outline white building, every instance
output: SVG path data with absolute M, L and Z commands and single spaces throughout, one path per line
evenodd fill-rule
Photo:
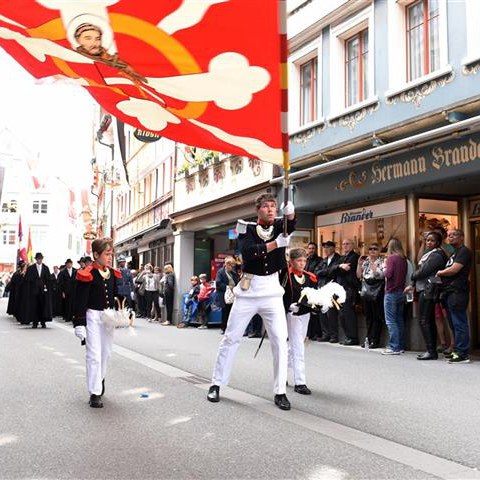
M 77 219 L 80 212 L 79 197 L 80 193 L 73 190 L 57 177 L 42 178 L 37 156 L 30 151 L 7 127 L 0 131 L 0 168 L 4 168 L 4 179 L 3 186 L 0 190 L 0 271 L 14 270 L 18 247 L 18 229 L 20 215 L 22 224 L 23 236 L 22 246 L 26 248 L 30 230 L 33 254 L 40 252 L 45 256 L 44 263 L 51 267 L 62 264 L 70 257 L 75 263 L 85 250 L 85 241 L 82 237 L 83 231 L 82 222 Z

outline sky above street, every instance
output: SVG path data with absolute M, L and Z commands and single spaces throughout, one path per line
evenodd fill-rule
M 81 87 L 59 83 L 40 82 L 33 77 L 0 48 L 0 63 L 1 67 L 0 84 L 0 130 L 7 126 L 35 155 L 39 153 L 41 165 L 47 175 L 58 177 L 69 186 L 79 188 L 91 184 L 91 172 L 90 161 L 92 157 L 92 123 L 96 109 L 95 103 L 86 90 Z

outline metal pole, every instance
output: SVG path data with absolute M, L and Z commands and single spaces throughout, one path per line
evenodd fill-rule
M 111 188 L 110 209 L 110 238 L 113 239 L 114 232 L 113 223 L 113 216 L 114 188 L 114 146 L 113 144 L 110 146 L 111 150 Z

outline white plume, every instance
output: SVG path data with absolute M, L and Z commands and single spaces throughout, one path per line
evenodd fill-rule
M 302 294 L 299 300 L 299 304 L 304 296 L 310 305 L 321 309 L 322 313 L 326 313 L 330 308 L 340 306 L 345 302 L 346 296 L 346 292 L 344 288 L 337 283 L 333 281 L 318 289 L 309 287 L 302 289 Z

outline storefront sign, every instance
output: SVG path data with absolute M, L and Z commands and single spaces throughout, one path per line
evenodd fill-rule
M 365 221 L 373 219 L 402 214 L 406 213 L 406 205 L 404 200 L 398 200 L 390 202 L 346 211 L 335 212 L 328 214 L 317 216 L 317 226 L 319 227 L 328 225 L 345 224 L 360 221 Z
M 336 189 L 342 191 L 346 190 L 350 186 L 356 188 L 362 188 L 370 184 L 381 184 L 405 178 L 429 175 L 433 172 L 437 171 L 453 169 L 456 167 L 480 160 L 480 138 L 478 142 L 474 138 L 470 138 L 455 146 L 449 147 L 438 146 L 428 149 L 419 150 L 417 155 L 413 157 L 391 161 L 379 161 L 375 162 L 367 169 L 361 171 L 353 170 L 337 184 Z
M 373 161 L 367 161 L 355 168 L 336 173 L 322 175 L 303 182 L 296 192 L 295 201 L 297 208 L 306 210 L 323 208 L 327 209 L 338 208 L 356 201 L 364 203 L 386 195 L 400 195 L 423 190 L 425 186 L 444 183 L 471 176 L 478 176 L 480 171 L 480 134 L 476 133 L 469 136 L 440 143 L 428 147 L 415 149 L 406 154 L 394 155 Z M 365 213 L 360 209 L 345 212 L 344 222 L 349 222 L 349 215 L 368 215 L 368 208 Z

